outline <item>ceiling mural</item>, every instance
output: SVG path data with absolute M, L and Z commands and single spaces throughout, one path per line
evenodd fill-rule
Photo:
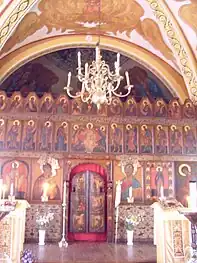
M 178 21 L 183 31 L 186 36 L 189 35 L 189 36 L 188 40 L 197 58 L 197 2 L 196 0 L 166 0 L 171 10 Z M 173 1 L 173 5 L 172 2 L 172 1 Z
M 167 38 L 165 36 L 161 31 L 149 6 L 146 0 L 130 0 L 128 3 L 128 0 L 110 0 L 112 1 L 102 0 L 100 20 L 99 19 L 98 0 L 80 0 L 76 1 L 68 0 L 57 0 L 54 7 L 54 0 L 42 0 L 33 7 L 27 15 L 23 19 L 3 48 L 0 54 L 2 58 L 8 53 L 26 44 L 36 41 L 40 39 L 64 34 L 83 33 L 90 35 L 99 33 L 98 25 L 101 20 L 100 33 L 102 34 L 120 38 L 129 41 L 150 51 L 164 60 L 178 71 L 178 66 L 171 50 L 169 47 Z
M 62 88 L 66 85 L 68 72 L 71 71 L 73 76 L 71 84 L 74 90 L 74 93 L 78 91 L 80 87 L 80 82 L 79 84 L 76 77 L 77 57 L 78 50 L 80 50 L 82 54 L 82 64 L 87 61 L 91 62 L 95 57 L 95 50 L 91 48 L 74 48 L 72 49 L 67 49 L 51 53 L 52 54 L 45 55 L 28 63 L 20 68 L 9 77 L 4 82 L 0 87 L 0 90 L 6 91 L 7 95 L 11 96 L 14 91 L 20 91 L 24 97 L 28 95 L 29 92 L 36 92 L 38 96 L 42 96 L 46 92 L 51 92 L 54 97 L 64 92 Z M 140 101 L 142 97 L 146 96 L 151 100 L 158 98 L 163 98 L 167 103 L 175 95 L 165 87 L 157 77 L 136 62 L 124 56 L 121 56 L 121 65 L 122 73 L 126 70 L 128 71 L 134 87 L 131 94 L 134 96 L 137 101 Z M 102 50 L 102 56 L 109 65 L 112 70 L 116 59 L 116 53 L 110 51 Z M 123 80 L 119 90 L 124 92 L 124 87 L 126 84 L 126 80 Z
M 11 0 L 0 0 L 0 12 L 2 12 L 4 8 L 8 5 Z

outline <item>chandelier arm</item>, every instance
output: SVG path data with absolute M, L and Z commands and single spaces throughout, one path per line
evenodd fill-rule
M 80 82 L 83 82 L 85 78 L 85 74 L 84 76 L 81 72 L 81 74 L 78 74 L 77 77 Z
M 81 92 L 76 93 L 76 95 L 72 95 L 70 92 L 70 88 L 68 87 L 63 88 L 67 91 L 67 93 L 70 97 L 76 99 L 74 98 L 79 98 L 81 96 Z
M 114 91 L 111 92 L 116 96 L 122 98 L 120 97 L 124 97 L 128 96 L 131 91 L 132 85 L 130 85 L 129 87 L 128 85 L 128 90 L 126 94 L 119 94 Z
M 117 82 L 116 86 L 114 88 L 113 84 L 111 89 L 112 93 L 114 92 L 119 88 L 120 84 L 120 83 L 122 79 L 118 79 Z

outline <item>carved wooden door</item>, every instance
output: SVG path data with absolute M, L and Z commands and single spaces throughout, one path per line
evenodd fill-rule
M 105 182 L 102 176 L 95 172 L 88 171 L 84 171 L 77 174 L 73 176 L 71 184 L 70 201 L 70 217 L 69 232 L 72 233 L 75 240 L 101 240 L 106 239 L 106 203 Z

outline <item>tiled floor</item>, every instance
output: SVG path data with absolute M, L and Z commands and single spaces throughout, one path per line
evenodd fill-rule
M 53 244 L 49 244 L 44 246 L 40 246 L 36 244 L 26 244 L 25 247 L 31 249 L 37 258 L 39 263 L 75 263 L 125 263 L 156 263 L 156 248 L 152 244 L 142 243 L 134 243 L 134 246 L 128 246 L 124 244 L 98 243 L 80 242 L 69 244 L 68 248 L 59 248 L 58 245 Z

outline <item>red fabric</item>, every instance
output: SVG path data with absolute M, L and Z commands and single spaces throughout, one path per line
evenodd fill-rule
M 90 163 L 92 164 L 84 163 L 86 164 L 82 164 L 78 165 L 72 169 L 70 177 L 70 182 L 71 180 L 75 174 L 86 171 L 90 171 L 95 172 L 99 174 L 106 180 L 106 173 L 105 169 L 101 166 L 97 164 L 94 164 Z
M 107 235 L 106 231 L 103 233 L 78 233 L 68 232 L 68 233 L 67 237 L 69 241 L 106 241 L 107 237 Z M 92 164 L 84 163 L 86 164 L 82 164 L 78 165 L 72 169 L 70 176 L 70 182 L 72 181 L 73 176 L 81 172 L 89 171 L 97 173 L 101 175 L 106 182 L 106 178 L 107 178 L 105 169 L 101 166 L 97 164 Z M 70 187 L 69 191 L 71 192 L 71 190 L 72 184 L 70 183 Z M 70 206 L 69 208 L 69 213 L 68 218 L 70 218 Z M 106 210 L 107 212 L 107 208 L 106 206 Z M 106 228 L 107 230 L 107 225 Z M 69 204 L 70 205 L 70 201 Z

